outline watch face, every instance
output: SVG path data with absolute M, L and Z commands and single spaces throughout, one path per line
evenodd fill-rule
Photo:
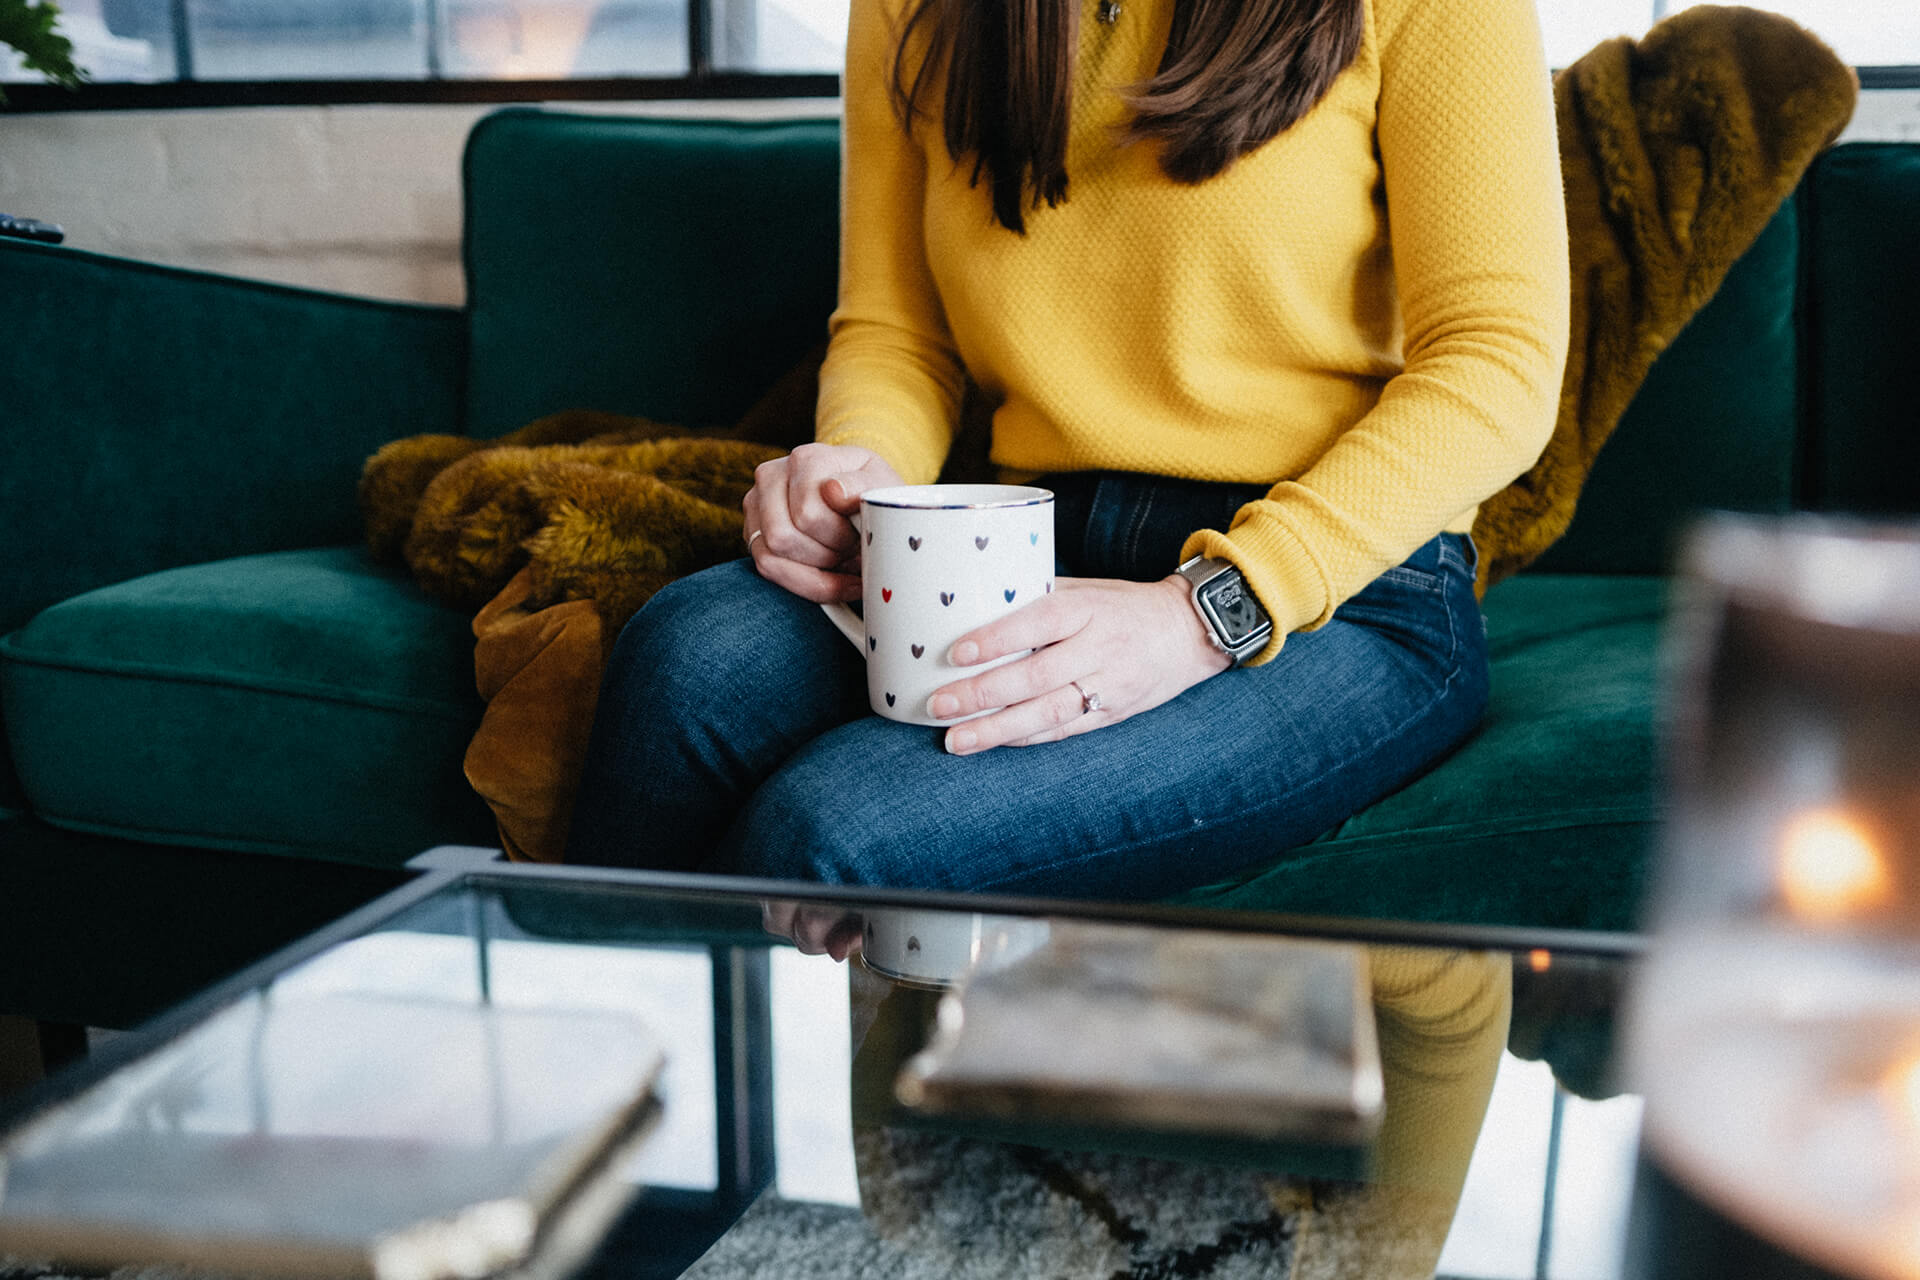
M 1268 619 L 1256 600 L 1247 590 L 1239 573 L 1231 572 L 1212 579 L 1200 589 L 1201 598 L 1218 625 L 1223 641 L 1231 647 L 1240 645 L 1268 624 Z

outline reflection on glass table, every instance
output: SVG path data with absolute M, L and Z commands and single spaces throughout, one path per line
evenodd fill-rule
M 505 870 L 437 873 L 136 1035 L 53 1086 L 0 1136 L 0 1253 L 55 1255 L 97 1264 L 177 1260 L 249 1274 L 366 1275 L 405 1280 L 460 1274 L 735 1277 L 806 1269 L 847 1274 L 1285 1274 L 1614 1280 L 1631 1169 L 1638 1102 L 1575 1100 L 1554 1082 L 1604 1096 L 1613 1004 L 1633 948 L 1620 940 L 1514 951 L 1511 938 L 1430 931 L 1344 929 L 1179 911 L 1000 901 L 992 912 L 1025 940 L 998 958 L 1084 995 L 1052 999 L 1031 1060 L 1099 1062 L 1177 1061 L 1198 1022 L 1153 1004 L 1173 989 L 1210 1019 L 1248 1009 L 1363 1021 L 1355 1063 L 1377 1046 L 1379 1113 L 1357 1131 L 1257 1129 L 1232 1105 L 1197 1123 L 1148 1108 L 1103 1115 L 1049 1106 L 1074 1090 L 1054 1080 L 1024 1109 L 997 1111 L 963 1090 L 936 1109 L 902 1089 L 903 1071 L 970 999 L 967 972 L 943 990 L 891 982 L 825 940 L 849 914 L 859 939 L 875 904 L 823 889 L 798 913 L 742 887 L 657 876 Z M 1202 925 L 1220 957 L 1317 954 L 1320 964 L 1254 998 L 1210 999 L 1169 945 L 1174 925 Z M 1142 936 L 1124 1002 L 1103 1006 L 1089 978 L 1059 979 L 1060 946 L 1092 931 Z M 938 931 L 980 932 L 965 902 L 925 896 L 885 904 Z M 1283 1103 L 1302 1083 L 1278 1071 L 1262 1086 Z M 1137 1008 L 1123 1035 L 1100 1021 Z M 990 983 L 971 994 L 980 1020 Z

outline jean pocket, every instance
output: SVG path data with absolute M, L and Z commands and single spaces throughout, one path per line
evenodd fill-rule
M 1378 585 L 1410 587 L 1436 593 L 1443 591 L 1445 584 L 1442 575 L 1438 572 L 1403 563 L 1385 570 L 1373 582 Z

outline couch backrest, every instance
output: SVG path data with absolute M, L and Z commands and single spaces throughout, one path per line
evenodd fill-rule
M 1806 505 L 1822 510 L 1910 514 L 1920 510 L 1920 144 L 1852 144 L 1835 149 L 1821 160 L 1800 193 L 1810 228 L 1803 308 L 1809 337 L 1805 396 L 1810 424 L 1806 457 Z
M 1920 512 L 1920 235 L 1920 145 L 1848 144 L 1824 154 L 1714 296 L 1660 358 L 1598 458 L 1568 534 L 1535 565 L 1542 571 L 1653 573 L 1668 570 L 1680 531 L 1702 509 L 1779 512 L 1797 509 L 1879 514 Z
M 838 124 L 832 120 L 761 122 L 667 119 L 510 109 L 483 118 L 470 135 L 465 158 L 466 220 L 464 239 L 470 321 L 467 416 L 471 433 L 492 436 L 558 410 L 587 407 L 691 426 L 728 424 L 824 336 L 837 275 Z
M 467 418 L 475 434 L 496 434 L 562 408 L 595 407 L 694 425 L 725 424 L 822 338 L 835 293 L 839 130 L 834 120 L 751 123 L 628 117 L 511 109 L 483 119 L 468 144 L 466 245 L 471 323 Z M 1706 305 L 1660 358 L 1597 461 L 1569 533 L 1537 563 L 1543 572 L 1656 573 L 1668 569 L 1679 533 L 1701 510 L 1914 512 L 1920 509 L 1920 242 L 1920 145 L 1851 144 L 1826 153 Z

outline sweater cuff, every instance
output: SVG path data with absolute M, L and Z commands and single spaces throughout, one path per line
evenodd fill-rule
M 1228 534 L 1207 528 L 1189 535 L 1181 554 L 1183 561 L 1196 555 L 1225 559 L 1240 569 L 1251 591 L 1273 622 L 1273 634 L 1268 646 L 1244 665 L 1257 666 L 1278 655 L 1288 633 L 1320 627 L 1332 616 L 1332 592 L 1323 568 L 1292 531 L 1273 517 L 1256 515 L 1237 522 Z

